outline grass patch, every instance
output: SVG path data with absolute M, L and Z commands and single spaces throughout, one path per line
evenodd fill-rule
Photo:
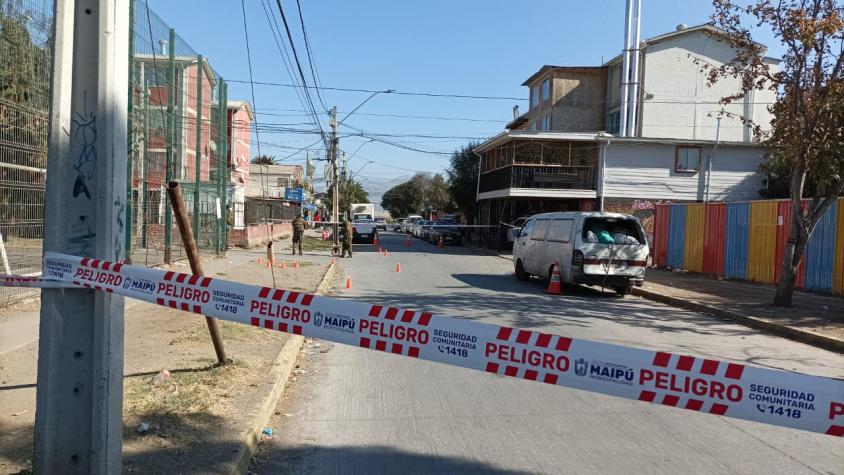
M 251 341 L 265 334 L 260 329 L 247 325 L 218 319 L 218 325 L 219 325 L 223 341 Z M 210 341 L 210 335 L 206 327 L 202 326 L 201 328 L 189 330 L 186 334 L 176 337 L 170 341 L 170 345 L 193 343 L 204 341 Z
M 302 246 L 303 250 L 312 251 L 330 251 L 332 247 L 333 241 L 331 240 L 323 240 L 317 237 L 305 235 L 303 237 Z

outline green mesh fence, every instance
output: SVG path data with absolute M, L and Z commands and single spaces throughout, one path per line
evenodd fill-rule
M 0 272 L 34 276 L 40 275 L 43 240 L 43 206 L 46 171 L 48 106 L 51 55 L 52 1 L 42 0 L 0 0 Z M 37 294 L 38 290 L 0 288 L 0 306 Z
M 131 226 L 127 241 L 131 262 L 144 265 L 158 265 L 169 257 L 173 260 L 185 257 L 182 240 L 166 198 L 166 186 L 169 181 L 179 181 L 194 231 L 194 237 L 201 251 L 208 253 L 221 253 L 225 248 L 225 185 L 228 180 L 225 155 L 226 145 L 226 111 L 222 78 L 211 68 L 209 58 L 204 58 L 152 11 L 143 0 L 136 0 L 133 5 L 133 17 L 129 124 L 131 195 L 126 198 L 130 202 Z

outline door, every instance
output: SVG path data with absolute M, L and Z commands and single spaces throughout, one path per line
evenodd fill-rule
M 536 219 L 527 240 L 527 246 L 525 267 L 529 273 L 543 277 L 548 277 L 548 264 L 544 262 L 544 256 L 546 252 L 546 244 L 545 237 L 550 223 L 550 219 Z
M 527 267 L 527 253 L 529 250 L 530 235 L 535 222 L 534 220 L 528 220 L 520 230 L 518 235 L 515 239 L 513 251 L 514 259 L 517 260 L 521 259 L 526 272 L 530 273 Z
M 549 264 L 556 261 L 559 266 L 561 274 L 561 280 L 565 282 L 571 282 L 572 278 L 571 258 L 573 246 L 572 239 L 573 219 L 554 219 L 550 223 L 546 238 L 548 253 L 544 258 Z

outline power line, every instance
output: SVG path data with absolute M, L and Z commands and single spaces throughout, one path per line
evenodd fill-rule
M 478 99 L 485 100 L 505 100 L 528 101 L 528 99 L 523 98 L 500 96 L 485 96 L 473 95 L 451 94 L 423 92 L 393 91 L 392 94 L 400 95 L 413 96 L 439 97 L 452 98 Z M 373 93 L 383 91 L 381 90 L 321 86 L 321 89 L 348 92 L 358 92 Z M 269 86 L 315 89 L 317 87 L 311 86 L 304 86 L 289 84 L 266 81 L 255 81 L 255 84 Z M 248 81 L 230 79 L 229 82 L 248 83 Z
M 356 112 L 355 115 L 362 116 L 384 117 L 397 118 L 421 119 L 432 120 L 457 121 L 461 121 L 504 124 L 510 122 L 505 120 L 483 119 L 455 117 L 411 115 L 378 113 L 368 113 Z M 297 117 L 306 116 L 309 114 L 280 114 L 258 111 L 256 109 L 255 113 L 259 113 L 263 115 L 278 117 Z M 265 110 L 273 110 L 297 112 L 306 112 L 302 110 L 288 109 L 274 109 L 270 108 Z
M 307 55 L 312 77 L 317 91 L 318 98 L 322 106 L 323 110 L 327 111 L 328 107 L 326 106 L 322 92 L 319 86 L 321 86 L 321 82 L 317 73 L 314 63 L 315 62 L 309 40 L 302 13 L 300 0 L 296 0 L 298 13 L 301 27 L 306 48 L 306 53 Z

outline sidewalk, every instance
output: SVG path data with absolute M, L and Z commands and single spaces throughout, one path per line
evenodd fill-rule
M 256 423 L 263 425 L 269 415 L 264 415 L 264 406 L 274 407 L 302 338 L 224 321 L 220 325 L 227 351 L 233 363 L 221 368 L 214 367 L 215 360 L 204 318 L 143 302 L 126 300 L 124 383 L 124 471 L 157 473 L 198 471 L 203 473 L 227 472 L 245 457 L 247 463 L 251 455 L 246 446 Z M 0 319 L 1 329 L 16 329 L 16 338 L 0 339 L 0 465 L 0 474 L 28 470 L 31 455 L 36 391 L 38 306 L 35 302 L 26 308 Z M 230 250 L 227 258 L 205 261 L 206 275 L 261 285 L 273 285 L 273 277 L 269 270 L 255 262 L 258 256 L 266 257 L 266 249 Z M 311 293 L 323 280 L 327 267 L 322 256 L 310 253 L 300 257 L 302 268 L 274 269 L 276 286 Z M 168 369 L 173 376 L 166 384 L 154 385 L 150 380 L 162 369 Z M 143 421 L 149 424 L 149 430 L 142 434 L 136 431 Z M 190 272 L 186 263 L 178 263 L 173 269 Z
M 645 285 L 634 290 L 634 294 L 671 305 L 707 313 L 765 331 L 833 351 L 844 352 L 844 298 L 798 291 L 794 292 L 793 305 L 789 308 L 773 307 L 771 303 L 775 294 L 775 286 L 737 281 L 714 279 L 707 275 L 684 272 L 675 272 L 659 269 L 648 269 Z

